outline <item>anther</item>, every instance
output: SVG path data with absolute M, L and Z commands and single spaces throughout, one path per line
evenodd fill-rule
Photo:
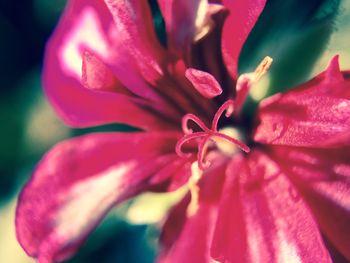
M 261 62 L 256 69 L 254 73 L 254 81 L 258 81 L 269 69 L 273 61 L 272 57 L 266 56 Z
M 254 72 L 248 73 L 243 74 L 238 78 L 236 86 L 235 111 L 235 116 L 238 116 L 242 108 L 250 89 L 253 84 L 261 79 L 266 73 L 269 69 L 273 61 L 272 57 L 266 56 L 261 62 L 258 66 Z

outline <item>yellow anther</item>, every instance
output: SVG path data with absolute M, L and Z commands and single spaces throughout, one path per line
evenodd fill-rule
M 261 62 L 259 65 L 256 69 L 254 73 L 254 77 L 253 81 L 257 81 L 267 72 L 271 65 L 273 61 L 272 57 L 266 56 Z

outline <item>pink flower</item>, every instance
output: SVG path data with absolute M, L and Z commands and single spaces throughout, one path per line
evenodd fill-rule
M 174 208 L 165 224 L 161 240 L 163 247 L 159 262 L 208 262 L 213 259 L 225 262 L 331 262 L 320 234 L 320 230 L 340 252 L 350 259 L 349 232 L 345 225 L 349 220 L 349 193 L 350 163 L 348 159 L 350 130 L 349 72 L 340 72 L 336 56 L 326 71 L 304 85 L 283 94 L 278 94 L 261 102 L 252 131 L 240 117 L 240 111 L 252 83 L 260 78 L 272 63 L 267 57 L 255 72 L 237 77 L 237 62 L 241 47 L 263 8 L 266 1 L 225 1 L 221 4 L 208 4 L 205 0 L 191 1 L 158 0 L 166 25 L 168 47 L 164 48 L 158 41 L 153 28 L 151 13 L 147 1 L 131 0 L 80 1 L 71 0 L 47 48 L 43 80 L 46 93 L 59 115 L 69 124 L 78 128 L 114 122 L 125 123 L 146 130 L 141 132 L 91 134 L 69 140 L 55 146 L 39 163 L 31 179 L 24 188 L 19 198 L 16 221 L 18 239 L 27 253 L 41 262 L 62 261 L 72 255 L 111 207 L 144 191 L 172 191 L 188 182 L 190 191 L 183 201 Z M 235 118 L 220 118 L 224 114 Z
M 222 156 L 214 156 L 210 166 L 203 173 L 199 182 L 199 191 L 193 214 L 190 195 L 186 196 L 171 212 L 164 226 L 161 240 L 164 245 L 161 262 L 210 262 L 211 257 L 220 262 L 333 262 L 320 233 L 342 254 L 349 260 L 350 232 L 348 225 L 350 221 L 350 143 L 350 72 L 340 72 L 336 55 L 325 71 L 306 83 L 287 92 L 275 95 L 262 101 L 258 110 L 255 128 L 252 134 L 249 154 L 235 153 L 225 162 Z M 241 95 L 238 91 L 235 103 Z

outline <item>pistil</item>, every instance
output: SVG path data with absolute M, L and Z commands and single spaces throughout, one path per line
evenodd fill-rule
M 205 170 L 211 164 L 205 161 L 205 157 L 207 150 L 209 141 L 217 142 L 216 141 L 217 138 L 223 139 L 235 145 L 243 151 L 248 153 L 251 150 L 248 146 L 239 140 L 228 135 L 218 131 L 218 124 L 219 120 L 225 111 L 225 116 L 228 118 L 233 114 L 234 110 L 234 100 L 228 100 L 219 108 L 214 117 L 210 129 L 205 124 L 200 118 L 193 114 L 187 114 L 183 117 L 182 122 L 182 128 L 185 135 L 177 142 L 176 149 L 177 154 L 182 157 L 187 157 L 192 154 L 183 152 L 182 147 L 187 142 L 195 140 L 197 142 L 198 148 L 197 158 L 198 162 L 198 166 L 200 170 Z M 194 122 L 202 131 L 194 132 L 188 125 L 190 121 Z

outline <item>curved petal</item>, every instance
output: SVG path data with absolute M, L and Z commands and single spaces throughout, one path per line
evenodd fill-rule
M 127 69 L 132 72 L 136 70 L 139 75 L 150 84 L 155 85 L 157 81 L 163 74 L 161 67 L 164 59 L 165 51 L 159 42 L 157 38 L 154 30 L 151 12 L 149 5 L 147 1 L 131 0 L 104 0 L 113 18 L 115 26 L 110 29 L 110 34 L 112 38 L 114 50 L 113 55 L 108 60 L 115 71 L 122 75 Z M 156 95 L 150 90 L 145 94 L 146 90 L 142 90 L 143 96 L 147 96 L 154 99 Z M 126 84 L 128 88 L 132 89 L 136 92 L 139 87 Z
M 105 133 L 88 135 L 71 139 L 55 146 L 39 163 L 31 179 L 24 188 L 19 198 L 16 217 L 17 235 L 19 241 L 29 255 L 38 258 L 39 262 L 61 261 L 72 255 L 111 207 L 141 191 L 150 190 L 156 186 L 150 180 L 152 175 L 162 170 L 164 181 L 171 178 L 174 167 L 167 168 L 177 157 L 174 150 L 179 134 L 162 132 L 164 133 Z M 177 169 L 184 165 L 182 161 Z M 158 184 L 163 183 L 160 179 Z
M 165 21 L 166 28 L 169 46 L 172 50 L 178 53 L 183 54 L 188 48 L 194 39 L 197 32 L 197 28 L 201 27 L 205 21 L 208 4 L 208 0 L 194 0 L 190 1 L 184 0 L 158 0 L 159 5 L 163 16 Z
M 247 239 L 245 231 L 245 224 L 242 211 L 242 205 L 239 199 L 239 179 L 240 178 L 230 173 L 232 168 L 240 172 L 244 163 L 240 158 L 236 158 L 231 161 L 226 172 L 228 176 L 225 181 L 223 192 L 219 206 L 218 217 L 216 224 L 211 247 L 211 255 L 213 258 L 222 262 L 230 261 L 235 262 L 245 262 L 246 254 L 241 252 L 247 250 Z
M 328 147 L 341 147 L 350 144 L 350 79 L 346 75 L 339 71 L 337 56 L 331 62 L 326 71 L 322 73 L 312 80 L 300 86 L 285 93 L 278 94 L 267 99 L 261 102 L 258 113 L 258 125 L 254 136 L 254 140 L 261 143 L 269 144 L 323 148 Z
M 157 100 L 157 96 L 153 94 L 151 89 L 131 62 L 125 63 L 129 60 L 127 52 L 122 52 L 117 60 L 115 53 L 121 51 L 116 49 L 116 37 L 111 33 L 115 27 L 112 17 L 106 6 L 102 1 L 93 0 L 87 1 L 73 0 L 68 2 L 68 6 L 46 48 L 43 81 L 45 92 L 60 116 L 70 125 L 77 127 L 83 127 L 107 123 L 120 122 L 143 128 L 150 128 L 163 126 L 160 120 L 144 109 L 152 107 L 150 103 L 125 95 L 127 94 L 125 86 L 133 92 L 147 99 Z M 129 118 L 132 114 L 133 118 Z
M 291 147 L 287 147 L 273 146 L 271 151 L 290 178 L 298 187 L 314 213 L 321 228 L 332 244 L 350 260 L 350 232 L 349 228 L 350 216 L 350 148 L 342 148 L 334 150 L 307 149 Z
M 212 248 L 212 256 L 221 262 L 325 262 L 332 262 L 324 245 L 316 223 L 305 203 L 302 199 L 296 199 L 292 193 L 294 189 L 292 184 L 280 170 L 277 164 L 260 151 L 254 151 L 246 158 L 242 157 L 233 161 L 227 169 L 226 179 L 221 200 Z
M 238 62 L 240 53 L 244 43 L 253 27 L 254 26 L 264 7 L 267 0 L 222 0 L 223 5 L 230 11 L 229 15 L 226 19 L 223 29 L 223 40 L 222 44 L 223 48 L 224 58 L 230 72 L 234 78 L 237 78 Z
M 162 250 L 157 262 L 182 262 L 186 263 L 197 262 L 211 262 L 209 250 L 216 219 L 217 211 L 217 205 L 221 192 L 225 169 L 227 161 L 211 167 L 203 174 L 203 178 L 199 183 L 200 188 L 198 210 L 192 215 L 188 215 L 187 211 L 191 195 L 187 195 L 170 213 L 167 220 L 164 225 L 161 237 Z

